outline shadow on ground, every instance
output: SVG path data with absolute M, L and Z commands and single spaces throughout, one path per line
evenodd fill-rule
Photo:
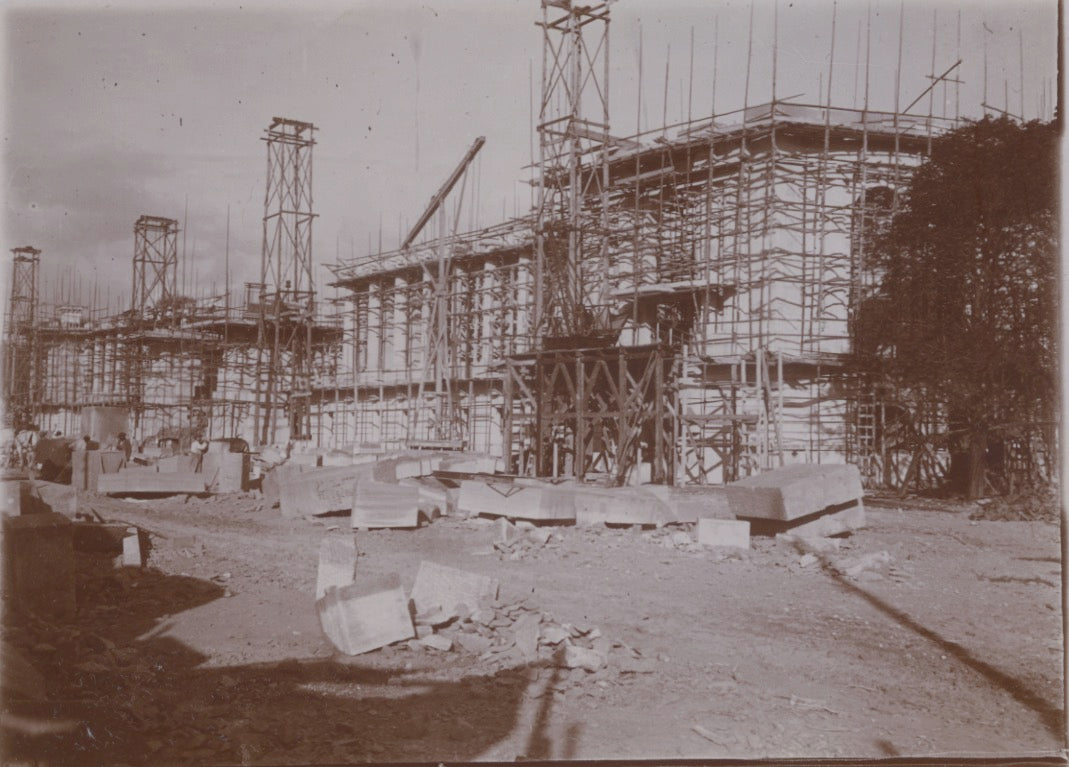
M 472 760 L 517 731 L 525 759 L 573 756 L 579 726 L 568 727 L 558 745 L 548 735 L 554 688 L 560 673 L 555 664 L 503 670 L 491 675 L 457 672 L 447 681 L 430 680 L 429 655 L 391 649 L 385 653 L 215 668 L 203 666 L 208 658 L 165 634 L 169 617 L 224 596 L 219 584 L 192 578 L 167 575 L 153 569 L 88 572 L 81 566 L 78 617 L 67 625 L 48 623 L 13 609 L 4 610 L 5 672 L 17 660 L 27 660 L 40 676 L 39 686 L 4 684 L 2 745 L 5 763 L 64 765 L 93 764 L 270 764 L 375 761 Z M 421 669 L 409 660 L 422 657 Z
M 826 556 L 823 560 L 824 569 L 843 590 L 862 599 L 904 627 L 937 646 L 944 653 L 981 675 L 992 685 L 1005 691 L 1019 703 L 1037 714 L 1046 729 L 1060 741 L 1064 739 L 1063 709 L 1053 705 L 1030 689 L 1027 684 L 977 657 L 959 644 L 920 624 L 905 612 L 857 585 L 835 570 Z

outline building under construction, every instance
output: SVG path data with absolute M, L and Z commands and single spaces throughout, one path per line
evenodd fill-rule
M 195 303 L 175 293 L 177 221 L 144 216 L 134 225 L 133 306 L 120 316 L 100 317 L 79 306 L 43 311 L 35 297 L 37 250 L 16 249 L 5 354 L 8 409 L 47 427 L 75 433 L 79 408 L 99 403 L 129 407 L 136 439 L 186 429 L 261 445 L 305 439 L 320 447 L 376 446 L 468 449 L 500 455 L 510 473 L 630 482 L 719 483 L 785 463 L 854 461 L 871 485 L 934 479 L 946 469 L 941 451 L 921 451 L 884 423 L 884 406 L 869 388 L 846 371 L 855 308 L 875 280 L 867 255 L 875 229 L 892 214 L 911 173 L 952 119 L 779 99 L 622 138 L 609 131 L 608 7 L 547 3 L 542 21 L 544 69 L 538 115 L 537 202 L 530 214 L 474 231 L 460 233 L 444 202 L 462 191 L 477 140 L 399 249 L 333 263 L 334 284 L 348 293 L 344 307 L 321 306 L 312 280 L 312 124 L 276 118 L 265 134 L 268 156 L 261 277 L 234 306 L 229 296 Z M 914 414 L 908 429 L 920 434 L 939 414 Z
M 881 404 L 844 370 L 855 308 L 874 278 L 865 257 L 874 229 L 892 213 L 897 199 L 937 135 L 953 123 L 937 118 L 778 100 L 619 139 L 608 130 L 608 7 L 547 8 L 542 23 L 545 62 L 537 129 L 539 137 L 537 203 L 531 215 L 474 232 L 451 233 L 442 215 L 438 236 L 427 242 L 334 265 L 336 284 L 352 292 L 355 359 L 352 429 L 357 442 L 455 444 L 503 455 L 510 472 L 548 476 L 564 474 L 622 482 L 707 483 L 729 481 L 772 466 L 798 462 L 858 462 L 870 482 L 900 483 L 913 456 L 912 446 L 899 448 L 881 426 Z M 917 476 L 942 473 L 935 452 L 913 469 Z
M 39 299 L 39 250 L 27 246 L 15 250 L 5 340 L 5 413 L 10 426 L 32 425 L 69 435 L 81 434 L 81 410 L 94 405 L 128 410 L 131 436 L 139 442 L 174 440 L 187 444 L 194 433 L 211 438 L 240 437 L 254 445 L 324 437 L 318 402 L 324 395 L 324 381 L 333 381 L 341 354 L 342 325 L 335 311 L 318 303 L 312 279 L 312 157 L 314 125 L 275 117 L 266 132 L 267 173 L 260 282 L 246 284 L 237 301 L 229 289 L 221 296 L 197 300 L 177 292 L 179 223 L 174 219 L 143 214 L 133 225 L 131 307 L 115 316 L 81 305 L 44 306 Z

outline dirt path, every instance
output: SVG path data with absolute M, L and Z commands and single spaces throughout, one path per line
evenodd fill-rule
M 323 536 L 348 534 L 346 518 L 284 520 L 251 497 L 233 496 L 205 500 L 133 503 L 97 498 L 92 504 L 105 518 L 124 519 L 151 532 L 149 569 L 86 578 L 76 627 L 48 627 L 11 617 L 4 639 L 26 650 L 45 677 L 52 698 L 33 704 L 79 724 L 70 734 L 14 741 L 14 747 L 123 762 L 256 763 L 544 758 L 881 756 L 935 754 L 1049 754 L 1062 747 L 1060 573 L 1057 526 L 1039 522 L 970 522 L 963 513 L 870 508 L 869 525 L 814 561 L 784 543 L 755 537 L 753 550 L 741 558 L 672 545 L 671 531 L 558 528 L 548 544 L 523 547 L 515 560 L 493 549 L 494 527 L 483 522 L 442 519 L 421 530 L 357 532 L 358 572 L 398 572 L 407 591 L 422 559 L 493 575 L 501 581 L 502 602 L 519 602 L 559 622 L 593 626 L 623 654 L 634 647 L 640 670 L 610 666 L 594 673 L 556 668 L 554 663 L 502 664 L 460 651 L 409 650 L 404 644 L 352 658 L 336 654 L 320 633 L 313 608 L 318 547 Z M 865 557 L 876 565 L 851 571 Z

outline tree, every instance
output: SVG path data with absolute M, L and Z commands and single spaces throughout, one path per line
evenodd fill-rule
M 983 495 L 987 445 L 1011 424 L 1053 422 L 1057 412 L 1058 201 L 1058 134 L 1050 123 L 1019 124 L 1005 118 L 984 118 L 935 139 L 929 159 L 917 169 L 890 222 L 877 233 L 872 250 L 878 288 L 860 304 L 854 329 L 855 353 L 862 370 L 875 373 L 895 387 L 944 405 L 952 427 L 961 431 L 968 454 L 967 493 L 972 498 Z

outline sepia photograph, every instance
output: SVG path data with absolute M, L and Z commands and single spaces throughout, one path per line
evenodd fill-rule
M 322 0 L 313 2 L 6 0 L 2 13 L 4 210 L 0 225 L 0 446 L 3 594 L 0 622 L 0 763 L 7 765 L 306 765 L 547 761 L 676 764 L 935 758 L 948 765 L 988 758 L 1063 764 L 1067 743 L 1065 524 L 1060 216 L 1064 9 L 1061 0 Z

